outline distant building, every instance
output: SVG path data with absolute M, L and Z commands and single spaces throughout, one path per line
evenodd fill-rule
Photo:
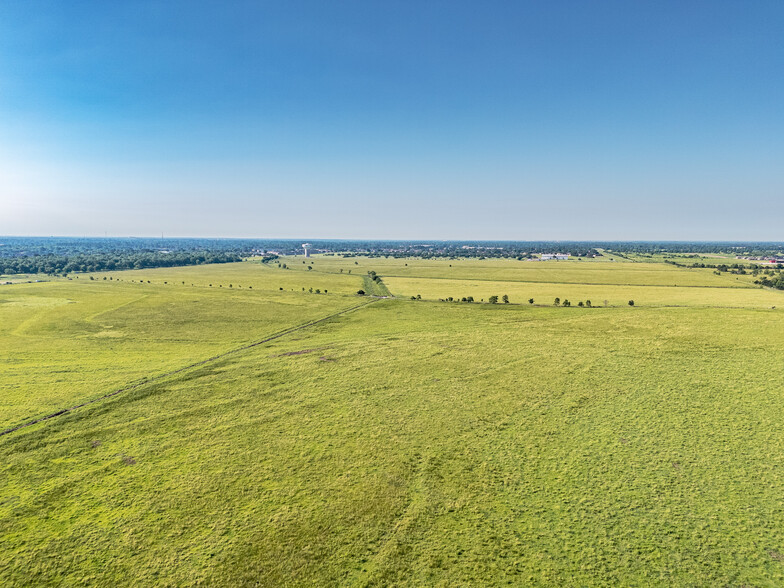
M 569 254 L 556 253 L 554 254 L 541 254 L 541 260 L 569 260 Z
M 310 250 L 312 246 L 310 243 L 304 243 L 306 244 L 302 244 L 302 246 L 304 250 L 304 254 L 306 258 L 310 258 Z

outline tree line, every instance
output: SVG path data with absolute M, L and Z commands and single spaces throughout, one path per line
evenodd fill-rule
M 241 261 L 242 257 L 236 253 L 201 251 L 191 252 L 139 252 L 62 255 L 51 254 L 20 257 L 0 258 L 0 274 L 21 274 L 38 273 L 52 275 L 63 275 L 76 272 L 89 272 L 152 268 L 235 262 Z

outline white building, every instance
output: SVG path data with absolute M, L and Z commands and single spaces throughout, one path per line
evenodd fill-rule
M 553 254 L 541 254 L 541 260 L 569 260 L 569 254 L 558 253 Z

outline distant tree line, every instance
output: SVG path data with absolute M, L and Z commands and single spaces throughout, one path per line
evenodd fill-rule
M 199 252 L 139 252 L 95 254 L 60 255 L 35 255 L 27 257 L 0 258 L 0 274 L 42 273 L 51 275 L 78 272 L 89 272 L 168 267 L 218 263 L 225 263 L 241 261 L 242 257 L 235 253 L 203 251 Z
M 695 262 L 688 264 L 670 260 L 664 260 L 665 263 L 685 268 L 711 268 L 715 269 L 719 272 L 727 272 L 737 274 L 748 274 L 747 270 L 755 271 L 760 269 L 759 264 L 741 264 L 743 263 L 726 264 L 722 263 L 718 264 L 713 264 L 701 262 Z
M 577 258 L 606 255 L 622 257 L 631 253 L 641 256 L 663 256 L 677 265 L 677 260 L 708 253 L 744 256 L 784 256 L 784 243 L 776 242 L 755 243 L 723 242 L 638 242 L 580 241 L 408 241 L 326 240 L 308 239 L 314 253 L 333 255 L 339 253 L 346 256 L 442 258 L 485 258 L 530 259 L 541 253 L 565 253 Z M 126 257 L 133 254 L 141 255 L 143 259 L 154 258 L 159 254 L 175 257 L 179 255 L 191 256 L 194 260 L 206 253 L 216 256 L 216 260 L 221 259 L 220 255 L 245 257 L 252 256 L 268 261 L 279 255 L 301 254 L 303 239 L 224 239 L 134 238 L 9 237 L 0 237 L 0 261 L 5 266 L 8 259 L 44 257 L 53 269 L 63 258 L 119 259 L 122 266 Z M 15 262 L 7 265 L 11 268 L 18 267 Z

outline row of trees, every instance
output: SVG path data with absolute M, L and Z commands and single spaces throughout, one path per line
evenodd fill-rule
M 554 300 L 554 306 L 558 306 L 571 307 L 571 302 L 567 299 L 561 300 L 557 296 Z M 579 307 L 584 307 L 591 308 L 592 304 L 591 300 L 586 300 L 585 302 L 579 301 L 577 305 Z M 628 303 L 629 306 L 634 306 L 635 304 L 634 300 L 629 300 Z M 604 299 L 604 306 L 608 306 L 608 301 Z M 533 304 L 533 299 L 529 299 L 529 303 Z
M 727 273 L 739 275 L 745 275 L 750 274 L 755 277 L 762 276 L 753 283 L 766 287 L 784 290 L 784 264 L 780 263 L 766 267 L 761 266 L 758 264 L 742 264 L 738 263 L 730 264 L 707 264 L 700 262 L 696 262 L 688 265 L 672 261 L 666 261 L 666 263 L 670 263 L 677 266 L 691 268 L 714 268 L 716 274 Z
M 451 297 L 439 299 L 440 302 L 475 302 L 474 298 L 470 296 L 459 298 Z M 573 304 L 567 299 L 561 300 L 558 296 L 554 300 L 553 305 L 557 307 L 569 307 Z M 591 300 L 577 302 L 577 307 L 593 308 Z M 488 298 L 488 304 L 499 304 L 499 296 L 493 295 Z M 505 304 L 511 303 L 508 295 L 502 295 L 500 301 Z M 411 296 L 410 300 L 422 300 L 421 295 Z M 532 306 L 535 302 L 534 298 L 529 298 L 528 303 Z M 628 306 L 635 306 L 634 300 L 628 300 Z M 608 306 L 608 300 L 603 300 L 604 307 Z M 360 290 L 357 294 L 364 295 L 364 291 Z
M 449 297 L 438 300 L 442 302 L 474 302 L 474 298 L 471 296 L 458 299 L 453 297 Z M 558 296 L 554 300 L 553 305 L 557 307 L 569 307 L 573 304 L 567 299 L 561 300 Z M 592 308 L 592 303 L 590 299 L 585 301 L 579 301 L 577 304 L 578 307 L 583 307 Z M 489 304 L 497 304 L 500 298 L 496 295 L 492 295 L 488 299 Z M 510 302 L 508 295 L 503 295 L 500 299 L 502 303 L 509 304 Z M 411 300 L 421 300 L 421 295 L 411 296 Z M 535 302 L 534 298 L 529 298 L 528 303 L 532 306 Z M 634 306 L 635 304 L 634 300 L 628 300 L 628 306 Z M 604 299 L 604 306 L 608 306 L 608 301 Z
M 474 302 L 472 295 L 467 297 L 459 298 L 449 297 L 438 300 L 442 302 Z M 561 300 L 558 296 L 554 300 L 553 305 L 559 307 L 569 307 L 573 304 L 567 299 Z M 499 304 L 499 296 L 493 295 L 488 298 L 488 304 Z M 591 308 L 592 304 L 591 300 L 577 302 L 577 306 Z M 507 294 L 500 297 L 500 301 L 505 304 L 511 303 Z M 421 295 L 411 296 L 411 300 L 421 300 Z M 535 302 L 534 298 L 529 298 L 528 303 L 532 306 Z M 635 306 L 634 300 L 628 300 L 628 306 Z M 604 299 L 604 306 L 608 306 L 608 301 Z

